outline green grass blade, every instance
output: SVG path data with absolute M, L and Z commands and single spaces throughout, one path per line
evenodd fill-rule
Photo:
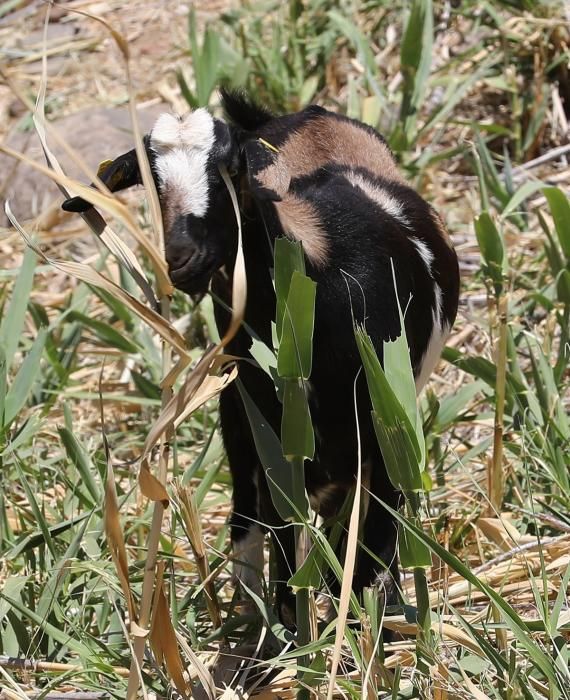
M 567 261 L 570 261 L 570 204 L 565 194 L 559 188 L 549 187 L 543 190 L 548 202 L 554 221 L 560 244 Z
M 90 317 L 85 314 L 71 310 L 68 315 L 71 321 L 76 321 L 93 331 L 97 338 L 102 344 L 110 346 L 127 353 L 136 353 L 141 350 L 138 346 L 109 324 L 99 320 Z
M 293 472 L 290 464 L 283 455 L 281 442 L 268 422 L 261 413 L 239 380 L 236 383 L 244 405 L 252 433 L 258 456 L 265 471 L 273 503 L 281 518 L 286 521 L 296 520 L 296 512 L 293 506 L 293 496 L 294 492 L 293 479 Z
M 45 516 L 36 499 L 36 495 L 33 488 L 30 485 L 23 470 L 20 460 L 16 457 L 15 463 L 19 478 L 26 495 L 31 512 L 42 536 L 41 541 L 46 545 L 54 559 L 56 559 L 56 551 L 54 542 Z
M 98 473 L 94 464 L 85 449 L 72 432 L 65 427 L 59 427 L 58 432 L 67 455 L 76 468 L 81 478 L 81 490 L 84 486 L 90 497 L 90 507 L 94 507 L 103 502 L 101 490 L 94 475 Z
M 10 367 L 21 337 L 28 303 L 32 287 L 37 258 L 35 254 L 30 248 L 26 248 L 22 264 L 15 283 L 9 305 L 4 311 L 0 325 L 0 343 L 4 348 L 7 366 Z
M 19 413 L 27 401 L 32 388 L 41 369 L 40 360 L 45 344 L 47 336 L 47 329 L 41 328 L 30 350 L 26 356 L 6 396 L 5 413 L 5 424 L 9 425 Z

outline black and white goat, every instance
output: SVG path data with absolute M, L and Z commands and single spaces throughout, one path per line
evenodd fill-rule
M 400 325 L 390 264 L 393 260 L 418 392 L 422 388 L 436 364 L 457 312 L 459 282 L 457 258 L 440 217 L 403 179 L 383 138 L 372 128 L 313 105 L 296 114 L 276 117 L 238 94 L 222 94 L 228 124 L 201 108 L 181 118 L 166 114 L 158 119 L 146 142 L 161 201 L 167 238 L 166 255 L 173 285 L 191 295 L 205 293 L 211 281 L 213 291 L 231 307 L 231 278 L 237 243 L 237 228 L 229 194 L 219 172 L 219 164 L 227 166 L 240 197 L 245 259 L 249 291 L 245 322 L 271 348 L 275 298 L 272 276 L 274 239 L 283 235 L 302 242 L 308 275 L 317 282 L 313 364 L 309 400 L 316 438 L 315 458 L 306 464 L 306 486 L 313 508 L 326 520 L 336 514 L 355 481 L 357 462 L 357 436 L 353 396 L 354 382 L 361 364 L 353 333 L 353 318 L 365 324 L 381 358 L 383 341 L 399 336 Z M 231 535 L 238 578 L 259 591 L 259 573 L 263 565 L 264 523 L 273 535 L 277 565 L 276 587 L 279 610 L 289 619 L 289 593 L 287 585 L 295 563 L 293 527 L 284 527 L 274 509 L 237 388 L 231 384 L 220 398 L 221 427 L 234 485 Z M 365 586 L 382 584 L 388 605 L 397 602 L 398 573 L 395 523 L 376 498 L 368 498 L 353 586 L 357 594 Z M 357 402 L 363 464 L 371 493 L 396 508 L 398 497 L 388 479 L 372 424 L 366 381 L 361 373 L 357 383 Z M 240 380 L 278 435 L 282 412 L 271 379 L 252 362 L 240 363 Z M 141 182 L 134 150 L 116 159 L 101 176 L 114 192 Z M 242 328 L 227 351 L 249 359 L 251 338 Z M 215 318 L 222 334 L 230 316 L 219 306 Z M 76 212 L 89 206 L 84 200 L 69 200 L 64 207 Z

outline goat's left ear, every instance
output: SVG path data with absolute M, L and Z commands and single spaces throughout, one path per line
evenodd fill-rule
M 100 166 L 97 174 L 101 181 L 108 187 L 111 192 L 115 192 L 120 191 L 141 183 L 141 178 L 135 149 L 119 156 L 112 161 L 104 161 Z M 92 204 L 80 197 L 73 197 L 64 201 L 61 208 L 68 212 L 82 213 L 87 211 L 92 208 Z

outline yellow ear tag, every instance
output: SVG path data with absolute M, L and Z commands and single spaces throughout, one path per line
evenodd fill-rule
M 279 149 L 264 139 L 260 137 L 259 136 L 258 140 L 260 143 L 270 150 L 271 150 L 276 153 L 279 153 Z
M 113 162 L 112 160 L 104 160 L 98 165 L 97 174 L 98 177 L 101 177 L 104 172 Z

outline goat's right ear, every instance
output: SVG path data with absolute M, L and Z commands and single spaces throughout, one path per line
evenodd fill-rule
M 137 184 L 141 184 L 141 178 L 135 149 L 119 156 L 112 161 L 104 161 L 99 167 L 97 175 L 104 184 L 108 187 L 111 192 L 115 192 L 129 188 Z M 62 209 L 69 212 L 82 213 L 87 211 L 92 208 L 92 204 L 86 200 L 80 197 L 73 197 L 64 201 L 62 205 Z

